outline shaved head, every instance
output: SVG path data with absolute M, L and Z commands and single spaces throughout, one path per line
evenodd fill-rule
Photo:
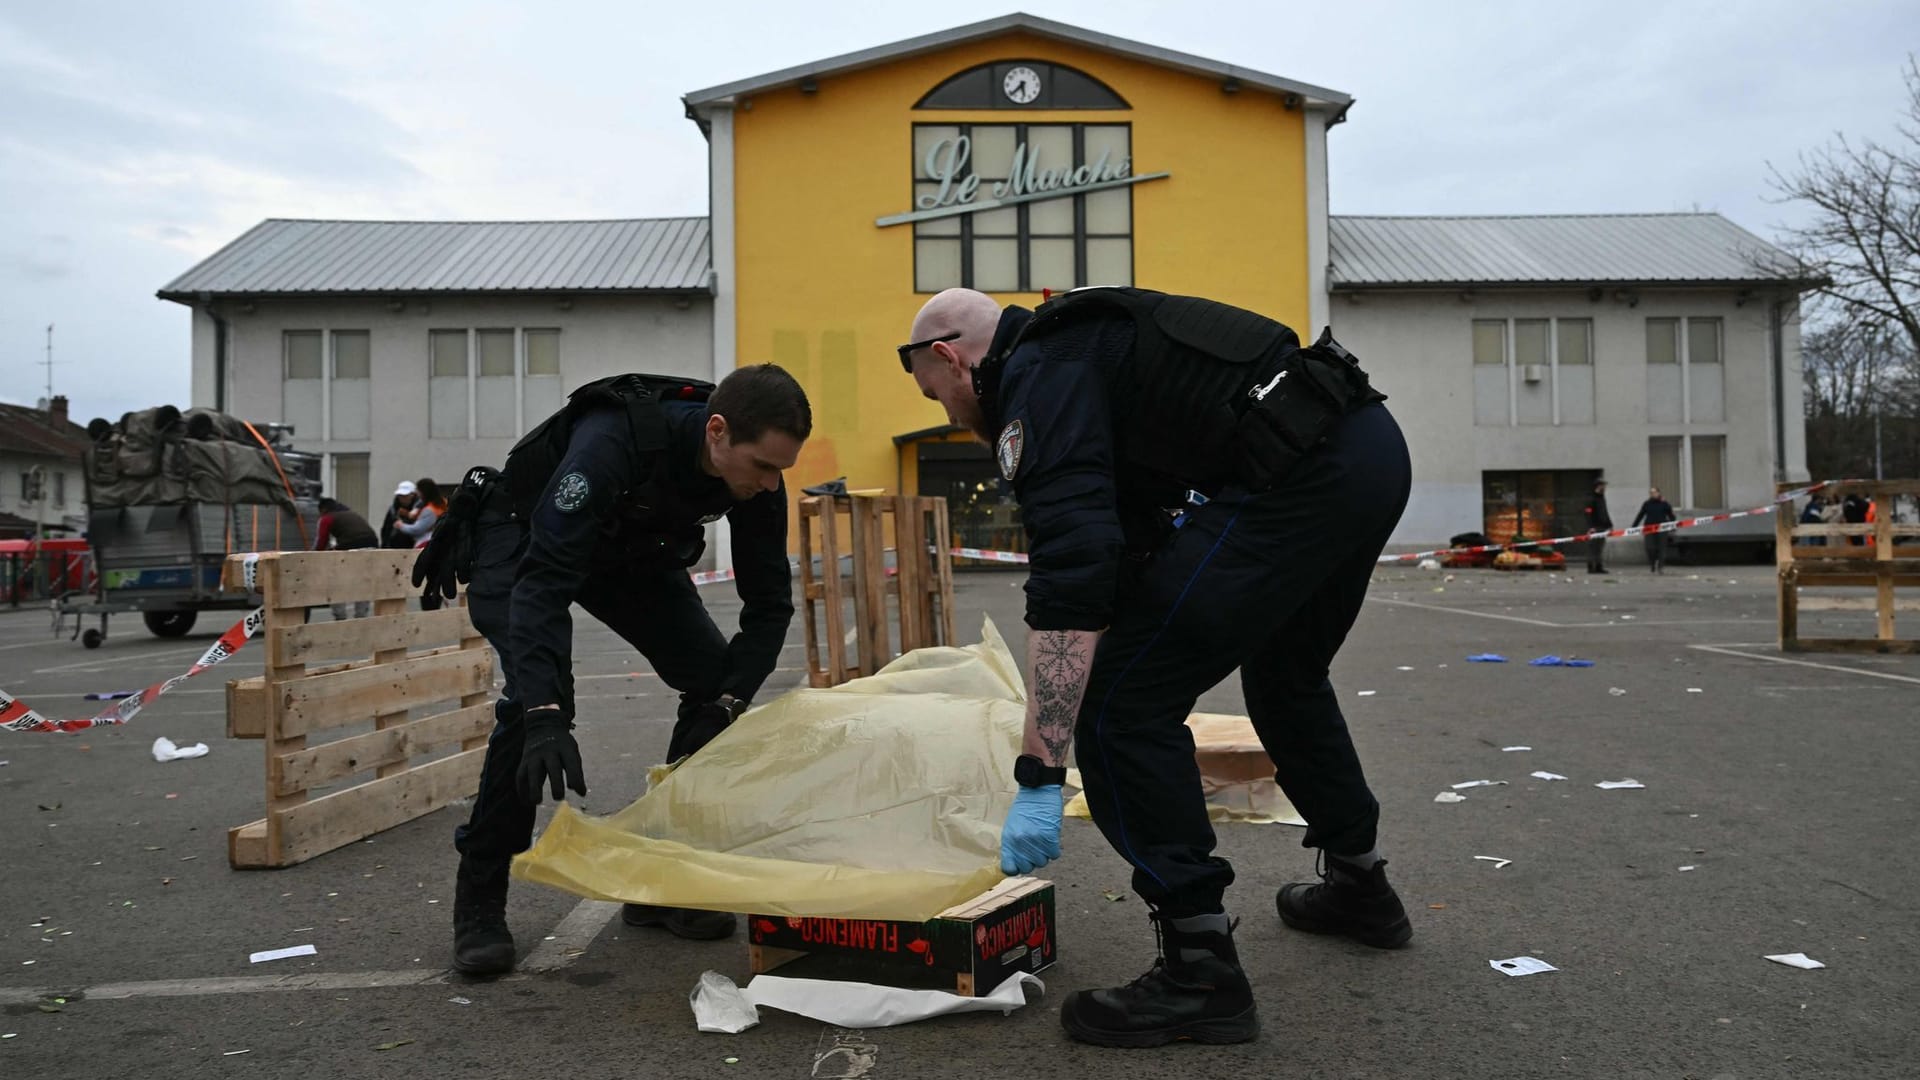
M 926 302 L 914 320 L 911 339 L 917 342 L 957 331 L 962 335 L 961 342 L 983 352 L 997 328 L 1001 310 L 1000 305 L 985 293 L 965 288 L 951 288 L 938 293 Z
M 952 288 L 936 294 L 923 305 L 912 325 L 910 341 L 931 343 L 902 356 L 924 397 L 941 405 L 953 424 L 970 429 L 981 438 L 990 440 L 994 433 L 989 431 L 972 379 L 972 368 L 981 362 L 993 342 L 1002 314 L 999 304 L 985 293 L 965 288 Z

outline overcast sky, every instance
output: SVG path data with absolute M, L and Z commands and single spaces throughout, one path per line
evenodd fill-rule
M 1332 211 L 1347 214 L 1717 211 L 1765 237 L 1797 212 L 1768 202 L 1767 163 L 1785 164 L 1839 132 L 1888 138 L 1898 117 L 1905 51 L 1920 46 L 1920 5 L 1904 0 L 1589 3 L 1581 16 L 1544 3 L 1154 3 L 1132 0 L 980 6 L 849 3 L 436 2 L 46 3 L 0 0 L 0 399 L 29 403 L 44 394 L 45 325 L 56 324 L 54 383 L 80 421 L 164 402 L 187 404 L 189 332 L 186 309 L 153 297 L 159 287 L 264 217 L 512 220 L 706 214 L 705 144 L 679 103 L 686 92 L 1017 10 L 1343 91 L 1358 101 L 1330 141 Z

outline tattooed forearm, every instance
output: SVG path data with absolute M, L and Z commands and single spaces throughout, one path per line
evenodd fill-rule
M 1023 752 L 1039 757 L 1048 766 L 1066 766 L 1076 721 L 1098 637 L 1096 631 L 1032 631 L 1028 645 L 1029 695 Z

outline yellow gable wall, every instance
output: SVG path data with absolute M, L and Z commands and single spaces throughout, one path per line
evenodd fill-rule
M 1170 172 L 1170 177 L 1134 185 L 1134 284 L 1163 291 L 1204 295 L 1277 317 L 1309 338 L 1303 114 L 1267 92 L 1222 93 L 1218 78 L 1194 76 L 1104 52 L 1023 34 L 1010 35 L 822 80 L 813 94 L 790 88 L 753 97 L 735 109 L 737 363 L 776 362 L 794 373 L 810 394 L 816 428 L 789 480 L 791 489 L 845 474 L 851 487 L 895 488 L 898 473 L 892 436 L 946 422 L 939 407 L 921 398 L 893 353 L 927 295 L 913 292 L 913 225 L 876 227 L 875 218 L 912 210 L 912 124 L 1130 122 L 1134 174 Z M 1106 83 L 1131 105 L 1131 110 L 913 110 L 913 104 L 947 77 L 978 64 L 1019 57 L 1072 65 Z M 1036 306 L 1038 294 L 995 294 L 1000 302 Z

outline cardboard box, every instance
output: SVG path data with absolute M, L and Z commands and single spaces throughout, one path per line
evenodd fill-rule
M 927 921 L 815 918 L 748 914 L 751 969 L 756 975 L 805 957 L 828 956 L 843 960 L 833 976 L 880 983 L 918 982 L 951 985 L 957 993 L 970 997 L 988 993 L 1015 972 L 1039 972 L 1057 960 L 1054 886 L 1050 882 L 1029 877 L 1009 878 L 994 888 Z

